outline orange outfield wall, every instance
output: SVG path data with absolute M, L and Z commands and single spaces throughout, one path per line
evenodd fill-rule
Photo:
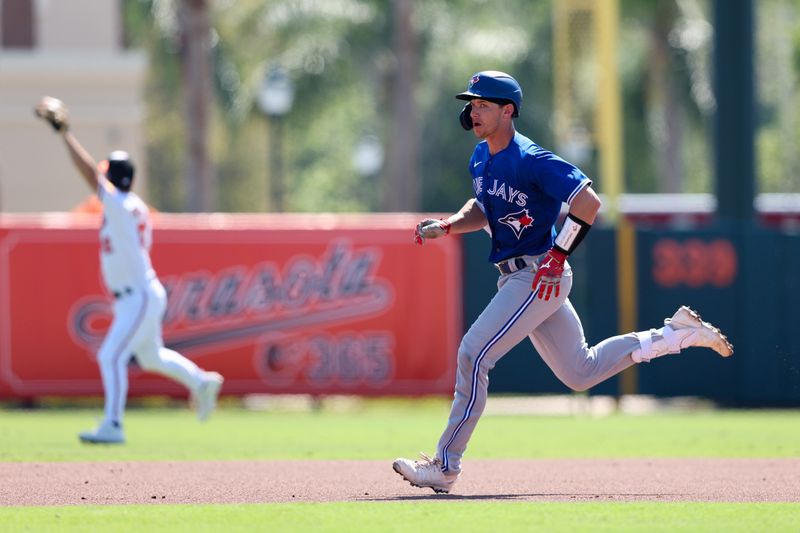
M 385 395 L 451 394 L 455 376 L 455 355 L 462 332 L 461 271 L 461 241 L 457 237 L 430 241 L 423 247 L 414 244 L 412 229 L 420 217 L 412 214 L 319 215 L 179 215 L 154 214 L 153 264 L 170 297 L 164 324 L 164 342 L 207 369 L 221 372 L 226 379 L 222 394 L 287 393 Z M 97 237 L 100 218 L 96 215 L 58 214 L 0 216 L 0 398 L 30 398 L 51 395 L 103 395 L 95 353 L 110 322 L 110 306 L 100 276 Z M 130 394 L 185 396 L 187 391 L 167 379 L 143 372 L 132 364 Z

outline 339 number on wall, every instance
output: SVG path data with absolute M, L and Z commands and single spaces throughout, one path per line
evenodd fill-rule
M 738 269 L 738 261 L 736 249 L 728 239 L 718 239 L 707 242 L 699 239 L 689 239 L 682 242 L 669 238 L 657 240 L 652 249 L 652 277 L 658 285 L 670 288 L 682 285 L 695 288 L 710 285 L 716 287 L 725 287 L 731 285 L 735 279 Z

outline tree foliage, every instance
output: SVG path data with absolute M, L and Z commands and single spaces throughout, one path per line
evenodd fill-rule
M 521 82 L 525 99 L 516 128 L 547 148 L 555 149 L 553 133 L 553 9 L 551 1 L 423 0 L 216 0 L 212 5 L 214 83 L 215 93 L 211 146 L 218 185 L 218 211 L 265 211 L 268 207 L 269 156 L 266 121 L 255 102 L 265 71 L 278 63 L 288 71 L 296 89 L 294 106 L 285 118 L 285 153 L 288 209 L 296 211 L 378 211 L 386 178 L 383 171 L 360 175 L 354 161 L 354 151 L 365 136 L 378 136 L 385 156 L 395 140 L 389 105 L 393 98 L 408 98 L 415 106 L 420 148 L 418 163 L 409 162 L 409 179 L 421 182 L 421 211 L 457 210 L 472 191 L 466 165 L 476 139 L 457 125 L 462 104 L 454 98 L 475 72 L 490 69 L 509 71 Z M 622 76 L 626 189 L 635 192 L 657 192 L 665 189 L 665 173 L 678 172 L 682 191 L 710 192 L 712 188 L 710 137 L 713 98 L 709 99 L 711 37 L 707 0 L 621 0 L 619 63 Z M 179 46 L 174 17 L 176 0 L 127 0 L 124 5 L 129 45 L 148 49 L 151 67 L 145 97 L 148 113 L 146 127 L 151 201 L 162 210 L 180 210 L 186 194 L 180 178 L 184 163 L 184 127 L 180 118 Z M 392 37 L 392 1 L 413 1 L 419 66 L 413 98 L 392 91 L 397 62 Z M 761 151 L 779 152 L 780 143 L 769 139 L 795 129 L 762 122 Z M 669 166 L 663 135 L 679 135 L 679 164 Z M 682 118 L 668 132 L 663 123 L 671 112 Z M 666 63 L 654 65 L 654 50 L 661 50 Z M 796 185 L 770 178 L 776 188 Z M 794 11 L 798 0 L 779 0 Z M 796 44 L 787 61 L 800 56 Z M 585 171 L 596 172 L 591 161 Z M 796 162 L 780 168 L 794 170 Z M 796 22 L 790 30 L 799 35 Z M 589 79 L 586 91 L 594 91 Z

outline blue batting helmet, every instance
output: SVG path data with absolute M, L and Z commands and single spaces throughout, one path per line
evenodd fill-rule
M 511 103 L 514 105 L 514 110 L 513 117 L 519 116 L 519 112 L 522 102 L 523 93 L 519 84 L 511 75 L 498 71 L 483 71 L 474 74 L 471 78 L 466 91 L 455 95 L 457 99 L 469 101 L 478 98 L 502 104 Z

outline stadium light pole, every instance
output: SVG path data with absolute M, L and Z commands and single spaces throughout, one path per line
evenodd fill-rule
M 294 85 L 285 70 L 279 66 L 275 66 L 268 69 L 262 82 L 258 96 L 258 106 L 268 119 L 269 133 L 269 173 L 275 210 L 279 212 L 285 211 L 285 180 L 283 164 L 283 124 L 285 115 L 291 110 L 294 98 Z
M 361 137 L 354 150 L 352 158 L 353 164 L 360 176 L 367 177 L 374 175 L 382 168 L 384 160 L 384 151 L 380 140 L 377 136 L 370 134 L 366 134 Z

